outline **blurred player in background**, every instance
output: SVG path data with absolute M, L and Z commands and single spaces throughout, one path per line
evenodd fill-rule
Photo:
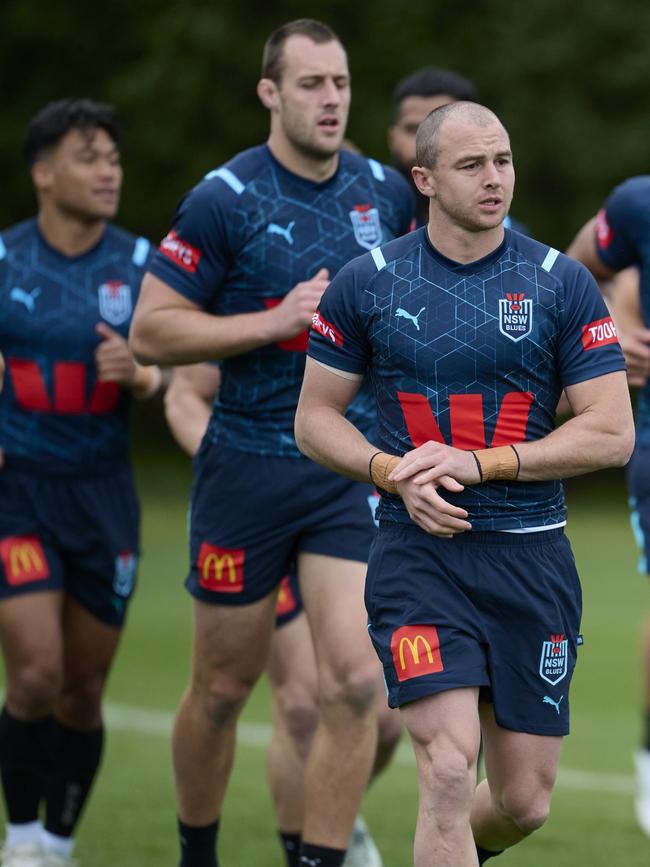
M 613 191 L 598 214 L 585 224 L 568 249 L 569 254 L 586 265 L 601 283 L 610 285 L 608 300 L 611 304 L 628 365 L 628 379 L 631 385 L 640 387 L 636 410 L 636 448 L 627 470 L 632 526 L 641 551 L 639 571 L 649 573 L 648 563 L 650 532 L 650 385 L 648 381 L 650 364 L 650 176 L 641 176 L 627 180 Z M 635 803 L 638 822 L 645 833 L 650 835 L 650 617 L 647 617 L 642 634 L 642 666 L 644 689 L 644 727 L 641 746 L 635 755 L 637 791 Z
M 317 668 L 309 625 L 305 614 L 296 570 L 292 563 L 290 573 L 281 580 L 276 609 L 276 624 L 266 671 L 271 685 L 273 727 L 267 756 L 269 782 L 278 828 L 290 865 L 292 855 L 299 847 L 303 817 L 305 765 L 318 720 L 318 695 Z M 195 456 L 207 428 L 220 380 L 219 368 L 216 364 L 203 363 L 174 368 L 165 396 L 165 415 L 176 440 L 189 455 Z M 373 777 L 380 773 L 388 764 L 401 735 L 402 726 L 399 714 L 381 701 L 379 712 L 378 741 Z M 343 867 L 378 867 L 383 862 L 361 816 L 357 817 Z
M 322 23 L 304 19 L 279 28 L 266 43 L 258 95 L 272 117 L 268 144 L 244 152 L 211 173 L 184 199 L 145 280 L 132 328 L 133 347 L 141 360 L 180 364 L 223 359 L 220 394 L 195 464 L 190 533 L 191 565 L 186 587 L 194 597 L 195 639 L 192 680 L 179 708 L 173 737 L 182 867 L 215 867 L 218 824 L 233 757 L 237 717 L 268 659 L 279 582 L 295 560 L 317 660 L 320 716 L 306 768 L 303 837 L 298 863 L 335 867 L 342 864 L 376 751 L 378 678 L 367 635 L 362 593 L 367 553 L 375 529 L 368 501 L 373 487 L 345 482 L 301 457 L 293 436 L 293 420 L 305 363 L 306 331 L 329 279 L 351 258 L 409 229 L 414 209 L 412 193 L 398 173 L 372 160 L 341 150 L 350 101 L 350 81 L 346 53 L 337 36 Z M 372 425 L 363 397 L 351 411 L 360 425 Z
M 542 826 L 548 814 L 563 738 L 569 731 L 569 686 L 580 641 L 581 592 L 571 551 L 563 529 L 567 517 L 559 478 L 626 462 L 633 447 L 633 425 L 622 354 L 601 296 L 586 270 L 559 252 L 502 226 L 515 188 L 509 135 L 491 110 L 463 101 L 433 110 L 418 129 L 416 183 L 431 202 L 428 226 L 361 256 L 342 269 L 325 292 L 314 324 L 296 422 L 297 443 L 310 457 L 356 480 L 373 480 L 380 490 L 379 529 L 371 550 L 366 585 L 369 631 L 384 667 L 390 706 L 399 706 L 413 742 L 418 771 L 420 803 L 414 849 L 414 867 L 472 867 L 493 858 Z M 373 383 L 379 421 L 378 450 L 343 414 L 367 374 Z M 555 410 L 563 386 L 575 416 L 555 430 Z M 476 766 L 481 732 L 484 741 L 486 778 L 476 786 Z
M 127 418 L 131 395 L 148 398 L 160 384 L 160 370 L 136 365 L 127 343 L 129 324 L 148 257 L 149 243 L 110 224 L 118 208 L 122 181 L 116 117 L 111 107 L 91 101 L 69 99 L 47 105 L 29 124 L 23 148 L 38 198 L 38 216 L 0 233 L 0 345 L 7 367 L 0 402 L 0 446 L 4 458 L 0 474 L 0 640 L 6 672 L 5 702 L 0 719 L 0 772 L 8 822 L 1 864 L 5 867 L 55 867 L 72 863 L 73 834 L 99 766 L 104 739 L 100 702 L 135 584 L 139 550 L 139 512 L 129 460 Z M 39 819 L 40 804 L 45 803 L 44 828 Z

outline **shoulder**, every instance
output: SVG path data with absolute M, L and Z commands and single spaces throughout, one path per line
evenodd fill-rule
M 384 164 L 373 158 L 343 150 L 341 154 L 341 165 L 345 169 L 367 177 L 372 180 L 375 184 L 403 192 L 410 192 L 410 186 L 404 177 L 394 168 Z
M 113 246 L 119 250 L 123 255 L 131 259 L 134 265 L 139 267 L 143 267 L 147 261 L 151 253 L 152 247 L 148 239 L 142 236 L 138 236 L 123 228 L 113 224 L 108 224 L 106 232 L 107 238 Z
M 393 271 L 398 263 L 408 258 L 421 247 L 424 239 L 423 232 L 426 230 L 416 230 L 372 249 L 367 253 L 353 259 L 344 266 L 339 273 L 354 274 L 357 281 L 361 283 L 370 281 L 379 274 Z
M 607 200 L 605 207 L 608 219 L 615 215 L 622 217 L 643 218 L 650 221 L 650 175 L 631 177 L 614 188 Z
M 509 248 L 516 251 L 523 260 L 536 268 L 538 280 L 544 280 L 544 274 L 548 275 L 549 282 L 545 285 L 561 284 L 568 286 L 579 284 L 595 284 L 592 276 L 587 268 L 579 262 L 555 248 L 515 231 L 510 230 L 510 237 Z
M 261 174 L 270 170 L 273 165 L 266 147 L 262 145 L 241 152 L 225 163 L 209 171 L 197 185 L 187 195 L 195 201 L 233 201 L 243 194 L 251 183 Z
M 0 231 L 0 260 L 6 256 L 9 250 L 20 247 L 23 243 L 28 243 L 38 236 L 36 225 L 36 218 L 33 217 Z

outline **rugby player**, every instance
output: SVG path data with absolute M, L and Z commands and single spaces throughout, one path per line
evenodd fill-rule
M 612 300 L 617 323 L 621 328 L 621 340 L 628 363 L 630 384 L 641 387 L 636 407 L 636 448 L 627 472 L 632 524 L 640 550 L 639 571 L 648 574 L 648 540 L 650 536 L 650 385 L 648 378 L 650 371 L 650 210 L 650 175 L 629 178 L 612 191 L 601 210 L 582 227 L 567 252 L 584 264 L 601 283 L 606 284 L 616 275 L 612 292 Z M 635 753 L 635 762 L 637 789 L 635 803 L 637 820 L 643 831 L 650 836 L 650 617 L 647 617 L 642 632 L 642 650 L 644 693 L 644 727 L 641 746 Z M 621 276 L 625 282 L 621 289 Z
M 568 688 L 578 652 L 581 606 L 580 585 L 564 528 L 566 513 L 559 478 L 626 463 L 633 448 L 634 434 L 623 356 L 599 290 L 587 270 L 559 252 L 502 226 L 513 195 L 514 173 L 509 137 L 497 117 L 483 106 L 461 101 L 434 110 L 418 129 L 415 181 L 430 201 L 429 226 L 377 248 L 344 267 L 325 292 L 313 325 L 303 387 L 296 417 L 296 440 L 306 455 L 357 481 L 374 481 L 380 489 L 379 531 L 371 549 L 366 587 L 370 634 L 383 664 L 391 706 L 400 706 L 414 745 L 420 788 L 420 805 L 414 847 L 414 867 L 471 867 L 499 854 L 540 827 L 547 818 L 563 737 L 569 730 Z M 380 427 L 376 446 L 343 413 L 368 372 L 373 384 Z M 555 430 L 555 408 L 564 387 L 574 416 Z M 487 778 L 476 785 L 476 763 L 482 730 Z
M 112 107 L 89 100 L 68 99 L 48 104 L 29 124 L 23 146 L 38 200 L 38 215 L 0 233 L 0 346 L 7 367 L 0 402 L 0 445 L 4 460 L 0 475 L 0 638 L 6 674 L 4 706 L 0 718 L 0 772 L 8 822 L 1 862 L 4 867 L 51 867 L 72 863 L 73 835 L 99 767 L 104 735 L 101 711 L 102 695 L 135 585 L 139 548 L 139 512 L 128 454 L 128 410 L 131 396 L 150 397 L 160 384 L 160 370 L 136 365 L 127 344 L 128 328 L 149 253 L 149 243 L 111 224 L 119 203 L 122 180 L 116 118 Z M 38 809 L 43 803 L 45 819 L 42 827 Z
M 195 640 L 192 679 L 176 717 L 173 740 L 182 867 L 214 867 L 218 824 L 233 756 L 237 717 L 268 658 L 278 584 L 295 559 L 317 659 L 320 716 L 307 763 L 301 864 L 341 865 L 376 752 L 378 690 L 375 664 L 366 633 L 362 597 L 365 564 L 374 526 L 368 500 L 374 488 L 345 481 L 302 458 L 293 439 L 293 419 L 305 362 L 306 331 L 328 280 L 351 258 L 409 230 L 415 209 L 411 191 L 397 172 L 363 156 L 341 151 L 350 102 L 350 81 L 346 53 L 334 31 L 319 22 L 303 19 L 280 27 L 266 43 L 258 95 L 272 117 L 268 143 L 246 151 L 210 173 L 184 199 L 146 277 L 130 335 L 139 360 L 182 364 L 223 358 L 220 394 L 198 455 L 191 510 L 189 591 L 194 597 Z M 361 425 L 371 424 L 363 394 L 350 412 Z

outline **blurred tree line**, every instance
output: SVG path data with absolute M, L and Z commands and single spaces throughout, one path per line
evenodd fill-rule
M 353 101 L 348 135 L 367 153 L 388 161 L 385 132 L 392 119 L 391 93 L 396 80 L 421 65 L 439 65 L 458 70 L 478 83 L 483 101 L 498 112 L 511 133 L 518 177 L 514 211 L 540 239 L 563 248 L 586 218 L 593 214 L 611 187 L 625 177 L 649 171 L 648 128 L 650 81 L 650 3 L 640 0 L 618 4 L 610 0 L 464 0 L 433 0 L 408 6 L 391 0 L 328 0 L 224 3 L 217 0 L 147 0 L 89 4 L 80 0 L 3 0 L 0 9 L 0 64 L 3 100 L 0 148 L 2 171 L 0 226 L 6 226 L 34 212 L 31 186 L 20 157 L 20 145 L 27 120 L 47 101 L 69 95 L 88 96 L 115 103 L 122 117 L 125 184 L 119 223 L 156 240 L 165 233 L 178 198 L 204 174 L 241 149 L 264 140 L 269 121 L 255 94 L 264 39 L 284 21 L 305 16 L 320 18 L 337 29 L 348 50 L 353 78 Z

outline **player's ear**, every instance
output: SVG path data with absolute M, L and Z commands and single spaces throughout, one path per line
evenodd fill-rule
M 411 171 L 414 182 L 418 190 L 424 195 L 430 198 L 435 197 L 436 193 L 435 185 L 433 179 L 431 170 L 421 166 L 414 166 Z
M 266 109 L 271 110 L 277 108 L 278 98 L 278 89 L 276 83 L 271 79 L 267 78 L 263 78 L 258 82 L 257 89 L 257 93 L 260 100 Z
M 46 191 L 51 186 L 53 174 L 51 165 L 48 160 L 37 160 L 31 168 L 31 174 L 32 180 L 37 192 Z

